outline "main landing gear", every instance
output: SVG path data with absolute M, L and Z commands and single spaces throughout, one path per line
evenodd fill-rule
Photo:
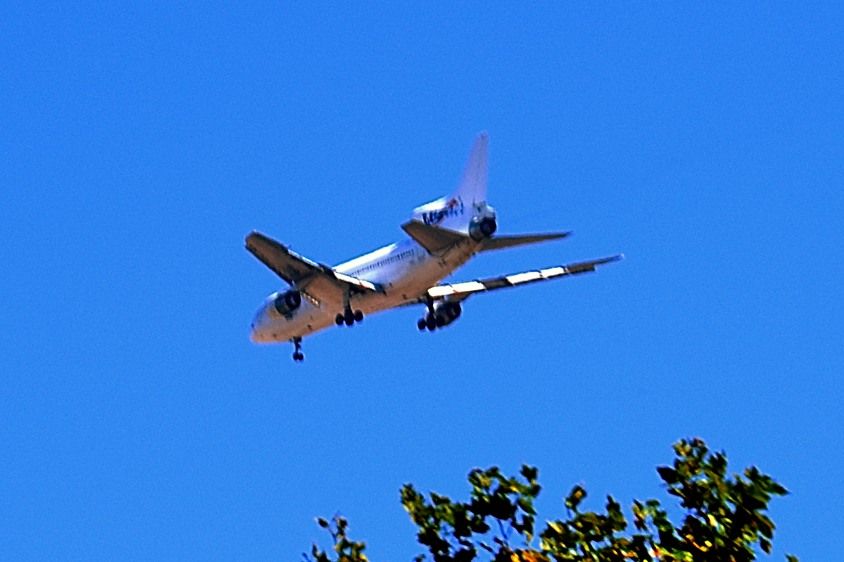
M 302 346 L 302 337 L 295 337 L 290 340 L 294 345 L 294 352 L 292 357 L 295 362 L 301 362 L 304 360 L 304 356 L 301 350 Z
M 342 313 L 338 313 L 335 318 L 335 323 L 339 326 L 344 324 L 347 326 L 351 326 L 362 321 L 364 317 L 362 311 L 352 309 L 350 304 L 351 298 L 350 290 L 347 288 L 344 293 L 343 300 L 344 311 Z
M 417 321 L 417 326 L 420 331 L 428 330 L 432 332 L 436 329 L 445 325 L 444 319 L 435 314 L 433 299 L 429 298 L 426 303 L 428 310 L 427 314 L 422 318 Z
M 417 322 L 417 326 L 420 331 L 429 330 L 427 331 L 432 331 L 445 325 L 443 319 L 429 312 L 425 317 L 418 320 Z
M 362 322 L 364 316 L 361 310 L 356 310 L 354 311 L 348 306 L 343 313 L 338 313 L 335 318 L 335 323 L 339 326 L 344 324 L 347 326 L 352 326 L 353 324 Z

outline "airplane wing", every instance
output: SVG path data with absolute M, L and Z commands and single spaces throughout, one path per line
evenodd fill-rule
M 613 256 L 555 267 L 460 283 L 439 285 L 429 288 L 421 302 L 425 302 L 426 298 L 436 300 L 446 300 L 459 302 L 464 300 L 473 294 L 483 292 L 512 287 L 595 271 L 597 266 L 617 261 L 624 257 L 620 254 Z
M 383 290 L 380 286 L 371 282 L 341 273 L 326 265 L 317 263 L 295 253 L 280 243 L 254 230 L 245 239 L 247 249 L 258 259 L 285 281 L 319 303 L 326 301 L 333 304 L 342 304 L 346 293 L 379 292 Z

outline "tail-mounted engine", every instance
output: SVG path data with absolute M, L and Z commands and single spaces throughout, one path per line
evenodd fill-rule
M 481 208 L 479 208 L 480 214 L 476 215 L 470 222 L 468 231 L 471 238 L 478 242 L 484 239 L 489 238 L 494 234 L 497 229 L 497 224 L 495 211 L 491 206 L 483 204 Z
M 426 329 L 430 331 L 446 326 L 450 324 L 460 317 L 462 310 L 460 303 L 456 302 L 442 301 L 434 304 L 433 311 L 429 311 L 425 318 L 420 319 L 416 324 L 421 332 Z
M 273 306 L 278 313 L 284 316 L 289 316 L 301 306 L 302 300 L 301 293 L 295 290 L 290 290 L 283 293 L 279 293 L 273 301 Z
M 471 221 L 469 228 L 469 233 L 472 239 L 479 241 L 491 237 L 496 230 L 497 226 L 495 218 L 487 217 L 485 218 L 476 218 Z

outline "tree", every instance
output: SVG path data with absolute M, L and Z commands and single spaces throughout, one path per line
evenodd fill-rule
M 755 560 L 759 548 L 770 555 L 775 525 L 765 512 L 773 496 L 783 496 L 788 492 L 771 477 L 750 466 L 740 474 L 727 475 L 727 456 L 722 452 L 711 452 L 701 439 L 678 441 L 674 446 L 675 458 L 671 465 L 656 468 L 670 495 L 679 499 L 682 516 L 680 524 L 672 522 L 659 500 L 634 501 L 631 507 L 632 529 L 617 500 L 607 496 L 604 512 L 582 511 L 581 504 L 588 492 L 577 484 L 565 498 L 566 518 L 546 522 L 537 535 L 534 503 L 541 489 L 536 468 L 524 464 L 517 476 L 506 476 L 496 467 L 472 470 L 467 477 L 471 490 L 468 502 L 459 502 L 433 492 L 427 498 L 408 483 L 401 489 L 401 501 L 418 530 L 416 538 L 425 551 L 416 557 L 416 562 L 468 562 L 476 560 L 499 562 L 623 562 L 631 561 L 678 562 L 743 562 Z M 365 543 L 350 540 L 346 518 L 336 516 L 330 520 L 319 518 L 317 523 L 331 534 L 333 545 L 327 552 L 315 544 L 306 560 L 314 562 L 366 562 Z M 789 562 L 798 562 L 796 557 L 787 555 Z

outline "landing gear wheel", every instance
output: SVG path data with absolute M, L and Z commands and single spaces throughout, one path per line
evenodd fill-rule
M 436 319 L 435 319 L 434 315 L 429 313 L 426 317 L 425 321 L 427 329 L 430 331 L 434 331 L 436 329 L 437 325 Z
M 344 318 L 345 323 L 347 326 L 351 326 L 354 324 L 355 320 L 354 313 L 350 310 L 352 309 L 348 309 L 345 311 Z
M 425 331 L 427 327 L 426 319 L 422 318 L 417 321 L 417 326 L 420 332 L 421 331 Z
M 343 325 L 344 321 L 344 315 L 340 313 L 338 313 L 335 318 L 335 324 L 339 326 Z
M 355 322 L 359 323 L 363 321 L 364 316 L 361 310 L 356 310 L 353 315 L 354 317 Z
M 294 337 L 291 341 L 294 345 L 294 352 L 292 357 L 295 362 L 300 362 L 304 360 L 304 356 L 301 350 L 302 337 Z

